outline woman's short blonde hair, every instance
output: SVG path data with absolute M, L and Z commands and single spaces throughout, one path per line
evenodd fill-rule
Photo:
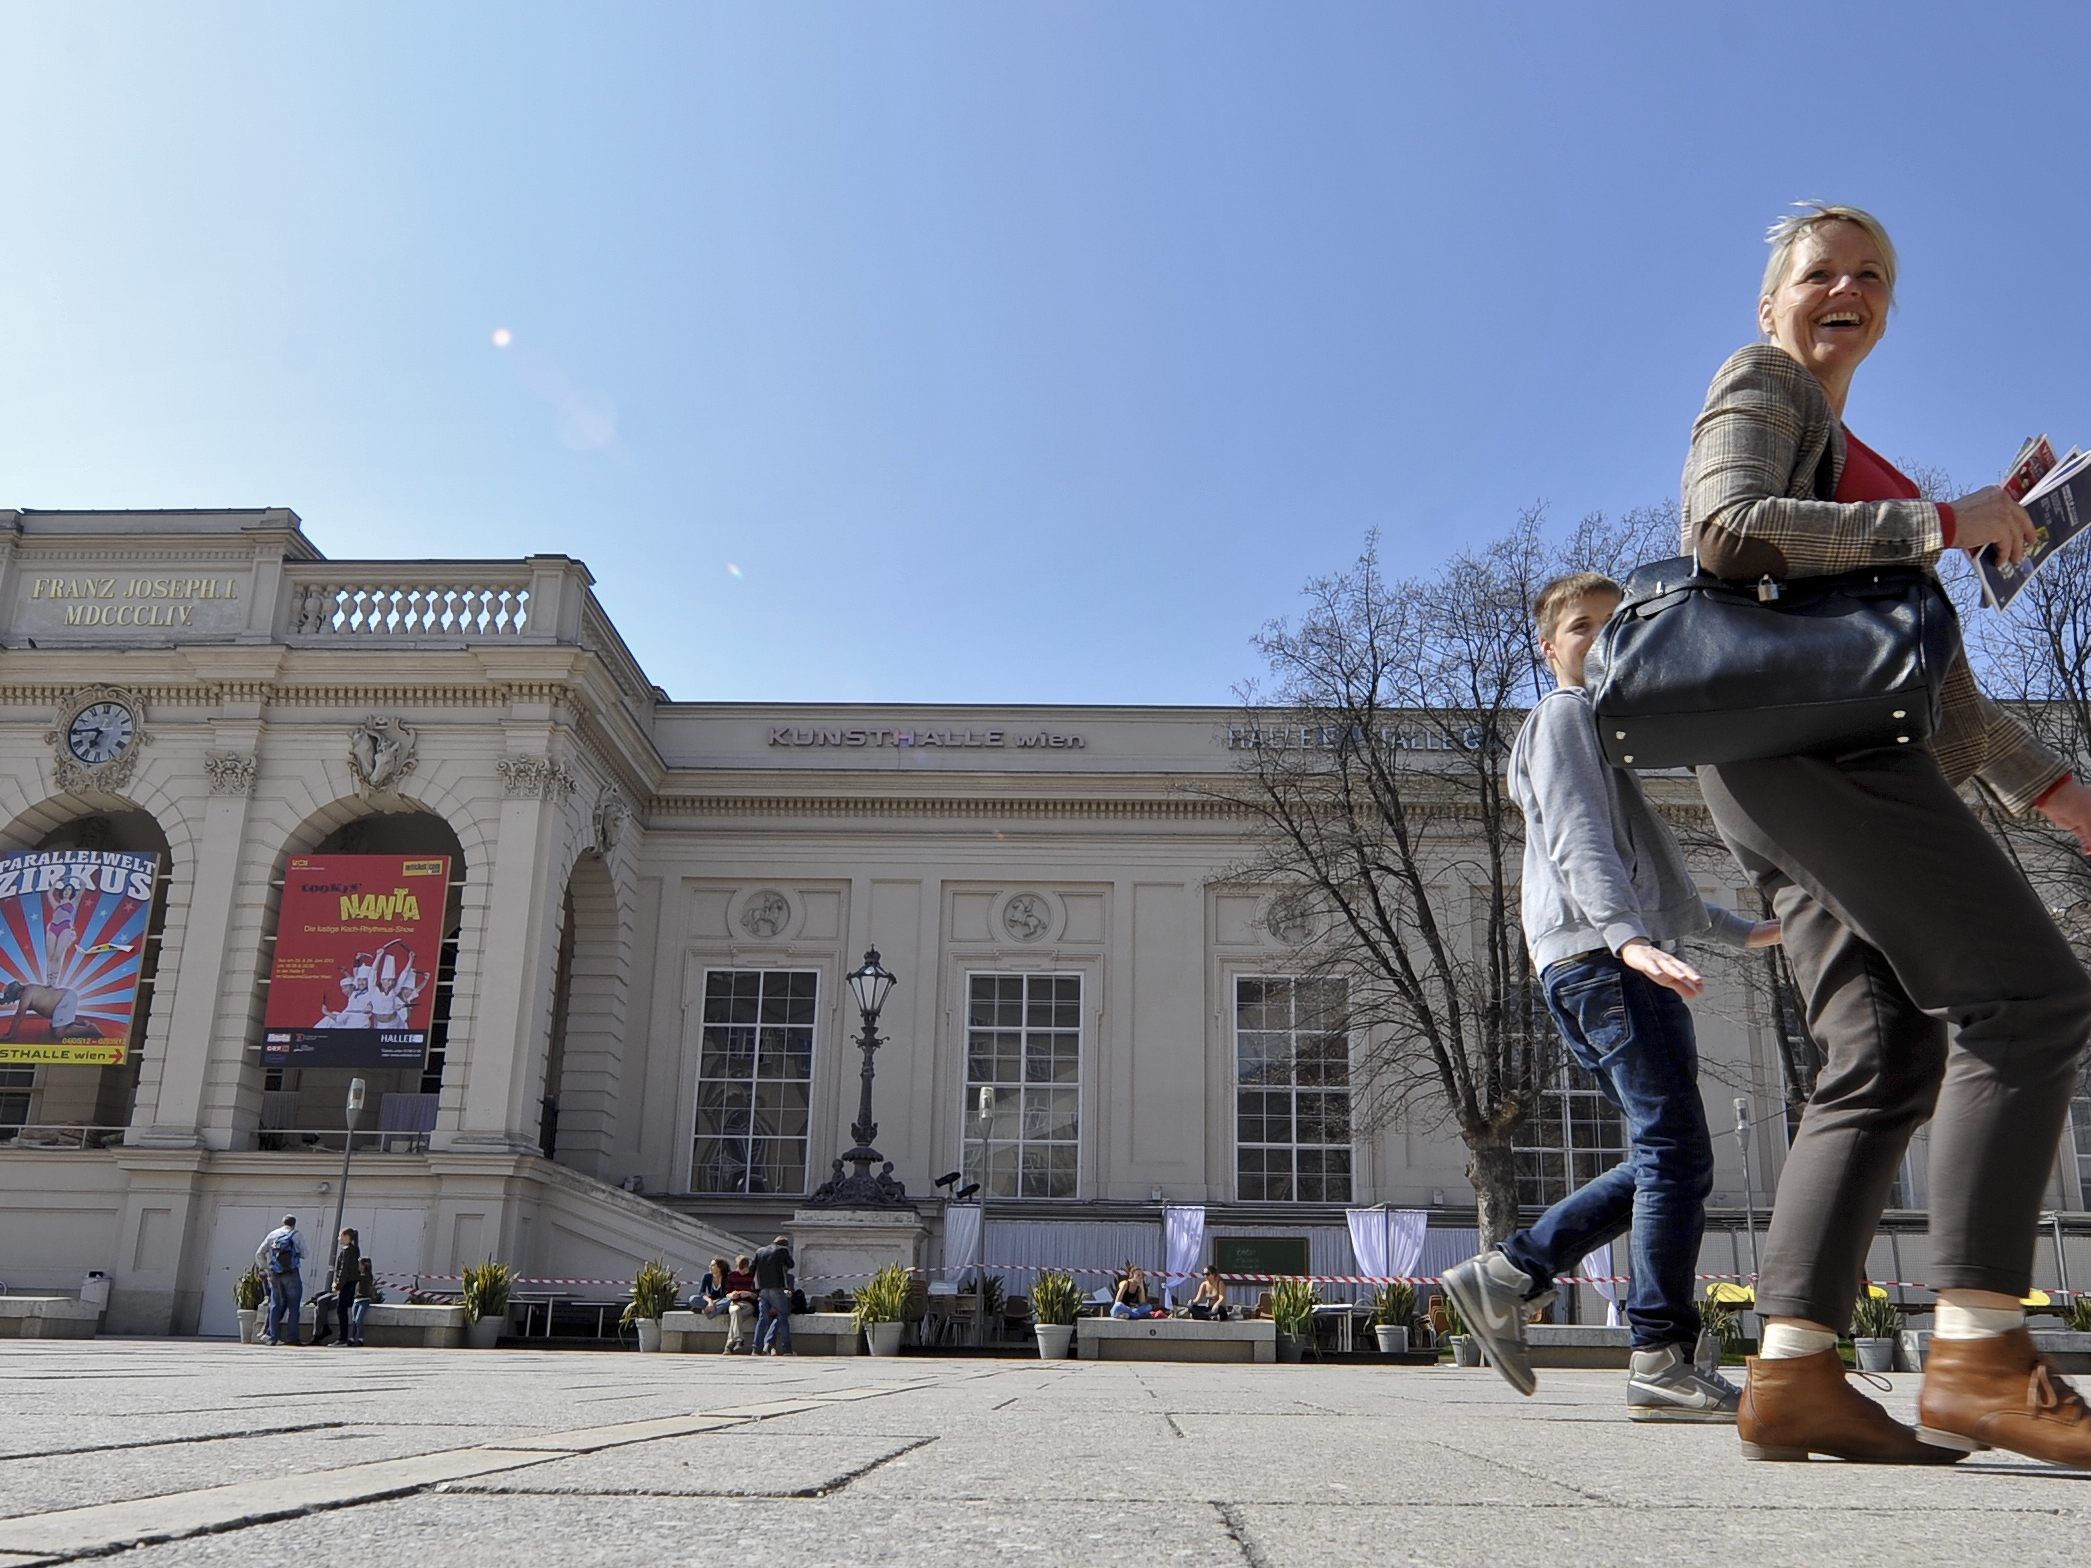
M 1795 211 L 1770 225 L 1766 238 L 1771 250 L 1760 292 L 1760 299 L 1771 297 L 1784 282 L 1793 251 L 1802 238 L 1826 222 L 1848 221 L 1862 228 L 1881 256 L 1891 301 L 1896 285 L 1899 264 L 1895 248 L 1881 221 L 1867 211 L 1853 206 L 1806 201 L 1794 203 Z

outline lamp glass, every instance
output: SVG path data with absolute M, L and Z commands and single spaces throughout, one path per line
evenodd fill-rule
M 886 998 L 896 981 L 896 977 L 882 966 L 876 948 L 867 950 L 864 964 L 846 977 L 861 1014 L 875 1017 L 881 1011 Z
M 363 1109 L 365 1102 L 365 1080 L 359 1077 L 352 1078 L 348 1086 L 346 1108 L 352 1112 L 358 1112 Z

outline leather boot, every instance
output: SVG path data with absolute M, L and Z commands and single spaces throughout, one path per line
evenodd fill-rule
M 1948 1464 L 1964 1456 L 1962 1452 L 1926 1443 L 1847 1382 L 1845 1368 L 1833 1349 L 1803 1357 L 1775 1359 L 1749 1358 L 1737 1426 L 1746 1460 L 1803 1461 L 1816 1454 L 1858 1462 L 1897 1464 Z
M 2060 1466 L 2091 1467 L 2091 1406 L 2039 1355 L 2024 1327 L 2002 1335 L 1970 1340 L 1932 1338 L 1919 1397 L 1919 1435 L 1927 1442 L 1963 1452 L 1995 1447 Z

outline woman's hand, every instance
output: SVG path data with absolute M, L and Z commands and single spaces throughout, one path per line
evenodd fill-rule
M 2036 530 L 2027 512 L 1998 486 L 1989 486 L 1951 502 L 1956 518 L 1955 546 L 1966 549 L 1972 556 L 1993 545 L 1998 562 L 2016 566 L 2036 544 Z
M 2078 780 L 2072 778 L 2049 793 L 2039 808 L 2053 823 L 2071 833 L 2083 851 L 2091 854 L 2091 790 Z
M 1697 999 L 1704 990 L 1703 977 L 1689 964 L 1656 946 L 1645 938 L 1634 938 L 1619 949 L 1618 955 L 1623 962 L 1657 984 L 1672 990 L 1688 1000 Z
M 1782 939 L 1782 925 L 1778 919 L 1756 921 L 1745 945 L 1749 950 L 1781 944 Z

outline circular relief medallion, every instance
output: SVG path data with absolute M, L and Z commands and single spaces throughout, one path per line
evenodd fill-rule
M 1028 943 L 1038 941 L 1046 935 L 1052 925 L 1052 912 L 1044 898 L 1037 893 L 1020 893 L 1009 898 L 1002 909 L 1001 920 L 1004 930 L 1015 940 Z
M 1297 891 L 1278 895 L 1272 900 L 1266 912 L 1265 925 L 1274 938 L 1291 947 L 1303 946 L 1315 935 L 1316 923 L 1312 909 L 1305 896 Z
M 757 939 L 770 939 L 782 935 L 791 920 L 791 904 L 783 894 L 773 889 L 766 889 L 749 897 L 739 916 L 739 925 L 747 936 Z

